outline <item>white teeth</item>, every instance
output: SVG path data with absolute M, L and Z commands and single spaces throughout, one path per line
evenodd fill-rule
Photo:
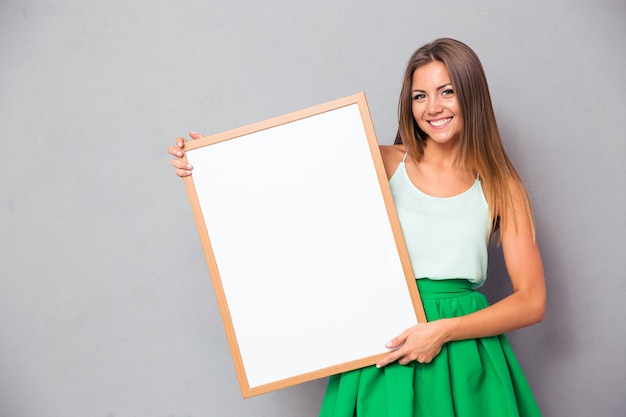
M 428 122 L 432 125 L 436 127 L 440 127 L 445 125 L 449 123 L 452 119 L 452 117 L 449 117 L 451 118 L 435 120 Z

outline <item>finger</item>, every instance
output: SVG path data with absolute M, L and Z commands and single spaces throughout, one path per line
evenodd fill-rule
M 401 365 L 407 365 L 412 362 L 414 361 L 421 362 L 418 358 L 413 359 L 407 355 L 408 356 L 404 356 L 397 362 Z
M 168 149 L 168 153 L 175 157 L 180 158 L 184 155 L 183 151 L 177 146 L 170 146 Z
M 176 169 L 175 172 L 176 175 L 180 177 L 183 177 L 190 176 L 192 172 L 190 170 L 180 169 Z
M 179 149 L 183 149 L 185 144 L 188 141 L 184 138 L 180 137 L 178 137 L 175 142 L 175 146 L 179 148 Z
M 199 133 L 192 131 L 190 133 L 189 131 L 189 136 L 193 139 L 198 139 L 202 137 L 203 137 L 203 135 Z
M 398 352 L 399 351 L 394 351 L 381 359 L 381 360 L 376 363 L 376 368 L 381 368 L 388 365 L 389 364 L 394 362 L 403 355 Z
M 175 160 L 171 160 L 170 164 L 175 168 L 175 174 L 180 177 L 185 177 L 191 175 L 193 167 L 189 164 L 184 162 L 184 161 L 177 159 L 173 159 Z
M 393 349 L 396 348 L 402 344 L 399 337 L 397 337 L 389 341 L 385 344 L 385 347 L 389 349 Z
M 408 331 L 404 331 L 403 333 L 387 342 L 384 346 L 389 349 L 394 349 L 400 346 L 404 343 L 405 343 L 408 337 Z
M 174 159 L 170 161 L 171 166 L 178 169 L 182 169 L 187 171 L 191 171 L 194 167 L 189 163 L 180 159 Z

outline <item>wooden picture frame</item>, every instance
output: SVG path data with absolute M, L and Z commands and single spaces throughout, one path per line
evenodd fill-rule
M 386 353 L 385 342 L 415 324 L 426 320 L 392 199 L 364 92 L 248 126 L 188 142 L 185 146 L 187 160 L 194 166 L 193 175 L 184 179 L 242 392 L 244 398 L 373 364 Z

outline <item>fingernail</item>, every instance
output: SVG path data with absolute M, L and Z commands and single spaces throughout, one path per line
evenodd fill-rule
M 186 170 L 190 170 L 194 168 L 193 167 L 191 164 L 187 164 L 186 168 L 188 169 Z
M 183 155 L 183 153 L 179 151 L 178 150 L 176 154 L 178 157 L 182 157 Z
M 384 345 L 388 348 L 390 348 L 392 346 L 392 342 L 390 341 L 388 342 Z

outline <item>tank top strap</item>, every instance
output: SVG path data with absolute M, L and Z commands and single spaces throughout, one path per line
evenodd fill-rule
M 404 163 L 405 163 L 408 153 L 408 149 L 405 153 L 401 162 Z

